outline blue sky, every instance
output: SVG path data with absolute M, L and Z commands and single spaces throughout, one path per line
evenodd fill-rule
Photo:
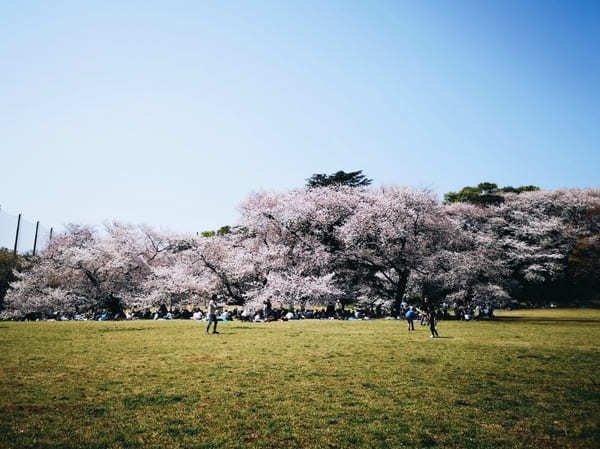
M 600 1 L 434 1 L 356 2 L 348 1 L 253 2 L 77 2 L 1 2 L 0 7 L 0 207 L 55 227 L 67 222 L 96 223 L 116 219 L 194 232 L 236 222 L 238 203 L 252 190 L 299 188 L 312 173 L 362 169 L 377 185 L 390 183 L 431 188 L 440 193 L 487 180 L 503 185 L 535 184 L 545 188 L 600 186 L 598 171 L 600 164 Z

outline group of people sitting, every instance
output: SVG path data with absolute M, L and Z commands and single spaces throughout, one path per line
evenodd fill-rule
M 388 319 L 401 319 L 409 321 L 409 328 L 414 328 L 414 321 L 420 321 L 422 325 L 428 325 L 433 321 L 454 319 L 467 321 L 485 318 L 493 318 L 493 309 L 492 305 L 474 306 L 455 304 L 451 307 L 445 302 L 437 304 L 426 299 L 422 301 L 402 302 L 399 310 L 395 313 L 380 306 L 347 308 L 339 302 L 335 304 L 330 304 L 323 309 L 311 308 L 302 308 L 298 309 L 291 306 L 284 309 L 282 305 L 275 309 L 269 300 L 264 301 L 262 308 L 253 309 L 234 307 L 233 309 L 220 306 L 215 308 L 215 316 L 218 321 L 229 321 L 236 320 L 248 322 L 266 322 L 311 319 L 326 320 L 365 320 L 381 318 Z M 45 319 L 54 320 L 92 320 L 96 321 L 117 320 L 136 320 L 140 319 L 157 320 L 188 319 L 206 321 L 209 317 L 208 310 L 197 307 L 191 309 L 185 308 L 173 308 L 169 309 L 163 304 L 158 309 L 152 310 L 148 308 L 142 310 L 113 313 L 104 310 L 93 313 L 70 315 L 55 313 L 45 316 L 38 314 L 26 317 L 27 320 Z
M 308 319 L 327 320 L 366 320 L 390 316 L 381 307 L 369 308 L 345 308 L 339 301 L 336 305 L 330 304 L 322 309 L 309 309 L 303 308 L 297 309 L 292 306 L 285 308 L 273 308 L 270 301 L 266 300 L 262 308 L 251 310 L 244 309 L 239 315 L 239 319 L 243 321 L 264 322 L 298 320 Z

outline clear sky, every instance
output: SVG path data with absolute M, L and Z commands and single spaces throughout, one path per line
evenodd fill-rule
M 49 227 L 69 222 L 94 223 L 115 219 L 186 231 L 200 231 L 235 222 L 239 203 L 251 190 L 277 190 L 303 186 L 311 173 L 361 169 L 379 185 L 391 183 L 432 188 L 440 194 L 486 180 L 503 185 L 535 184 L 545 188 L 600 186 L 600 1 L 349 1 L 198 2 L 164 1 L 84 1 L 30 2 L 0 2 L 0 206 L 6 211 L 40 220 Z

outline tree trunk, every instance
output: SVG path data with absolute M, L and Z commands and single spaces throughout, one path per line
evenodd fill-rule
M 395 289 L 392 307 L 392 315 L 399 317 L 401 313 L 401 304 L 405 294 L 408 283 L 408 280 L 410 272 L 408 269 L 402 271 Z

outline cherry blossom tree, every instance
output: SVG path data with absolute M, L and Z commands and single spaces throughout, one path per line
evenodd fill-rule
M 339 236 L 344 245 L 345 256 L 355 270 L 361 273 L 362 284 L 359 289 L 361 294 L 370 297 L 380 298 L 386 301 L 395 313 L 398 313 L 411 278 L 426 278 L 431 275 L 435 267 L 435 256 L 451 240 L 455 230 L 446 218 L 438 201 L 433 193 L 392 186 L 362 191 L 351 217 L 339 228 Z
M 169 309 L 193 306 L 203 303 L 204 299 L 213 288 L 201 271 L 193 265 L 185 254 L 175 253 L 162 255 L 157 264 L 148 267 L 148 272 L 141 284 L 141 289 L 144 293 L 139 302 L 132 306 L 136 309 L 164 305 Z
M 199 282 L 205 298 L 215 295 L 232 304 L 243 305 L 262 284 L 262 279 L 256 269 L 255 262 L 252 257 L 252 242 L 247 238 L 243 229 L 237 228 L 224 235 L 207 237 L 193 237 L 187 240 L 189 247 L 183 254 L 189 262 L 190 266 L 195 270 L 195 275 Z
M 600 204 L 600 194 L 598 190 L 588 189 L 571 189 L 563 190 L 526 192 L 519 194 L 507 194 L 502 205 L 490 208 L 491 214 L 489 221 L 493 239 L 501 250 L 499 254 L 510 271 L 507 288 L 513 296 L 536 302 L 547 301 L 553 290 L 565 275 L 569 256 L 575 246 L 578 237 L 587 232 L 582 224 L 588 211 Z
M 147 227 L 137 227 L 116 222 L 107 225 L 102 235 L 90 227 L 74 225 L 69 225 L 64 233 L 56 236 L 29 271 L 17 275 L 20 280 L 13 284 L 6 298 L 6 316 L 20 316 L 33 311 L 47 313 L 54 311 L 71 314 L 79 312 L 104 309 L 116 314 L 121 313 L 125 307 L 141 304 L 145 297 L 141 284 L 149 271 L 150 265 L 168 246 L 168 241 L 160 234 Z
M 251 252 L 257 272 L 261 273 L 264 285 L 253 295 L 255 301 L 270 299 L 286 304 L 328 303 L 343 294 L 336 271 L 343 256 L 343 244 L 338 235 L 338 229 L 353 213 L 362 190 L 350 187 L 339 186 L 299 190 L 278 193 L 266 192 L 252 194 L 241 206 L 242 214 L 240 225 L 245 229 L 252 246 Z
M 286 298 L 290 301 L 302 302 L 300 298 L 312 298 L 326 302 L 328 298 L 353 296 L 355 300 L 364 301 L 372 305 L 384 303 L 398 308 L 406 291 L 411 276 L 431 274 L 435 255 L 452 236 L 455 231 L 445 217 L 439 204 L 432 194 L 399 187 L 388 187 L 380 189 L 362 189 L 343 187 L 324 187 L 307 190 L 298 190 L 279 193 L 257 193 L 250 196 L 242 206 L 242 224 L 255 242 L 254 255 L 258 269 L 262 272 L 265 284 L 260 295 Z
M 445 276 L 454 296 L 467 302 L 484 301 L 505 302 L 512 297 L 524 301 L 542 303 L 559 294 L 564 297 L 570 294 L 564 287 L 568 261 L 578 238 L 590 234 L 585 218 L 598 204 L 600 193 L 595 189 L 571 189 L 550 191 L 526 191 L 519 194 L 509 193 L 503 194 L 503 200 L 499 205 L 487 207 L 457 203 L 444 208 L 451 220 L 464 229 L 462 236 L 462 250 L 452 252 L 440 274 Z
M 461 304 L 481 304 L 485 303 L 499 305 L 504 303 L 510 298 L 504 287 L 509 271 L 504 260 L 501 256 L 501 249 L 497 244 L 490 225 L 490 219 L 493 215 L 490 208 L 466 203 L 455 203 L 444 207 L 444 212 L 453 225 L 456 231 L 453 237 L 439 254 L 437 258 L 437 267 L 433 278 L 441 284 L 443 292 L 449 301 Z
M 408 293 L 473 303 L 506 302 L 510 297 L 540 302 L 557 292 L 566 297 L 570 273 L 582 273 L 570 268 L 575 263 L 594 274 L 594 249 L 598 238 L 600 190 L 586 189 L 500 193 L 504 199 L 495 206 L 458 203 L 442 206 L 432 193 L 394 186 L 380 188 L 336 186 L 252 194 L 242 203 L 239 223 L 226 232 L 195 236 L 114 222 L 100 232 L 85 226 L 72 225 L 54 239 L 25 272 L 19 273 L 6 296 L 4 317 L 19 317 L 31 312 L 49 313 L 55 311 L 70 314 L 87 311 L 108 310 L 117 315 L 125 309 L 140 309 L 164 304 L 174 307 L 200 304 L 215 294 L 228 303 L 258 308 L 266 300 L 295 305 L 323 304 L 350 299 L 373 306 L 384 305 L 397 311 Z

